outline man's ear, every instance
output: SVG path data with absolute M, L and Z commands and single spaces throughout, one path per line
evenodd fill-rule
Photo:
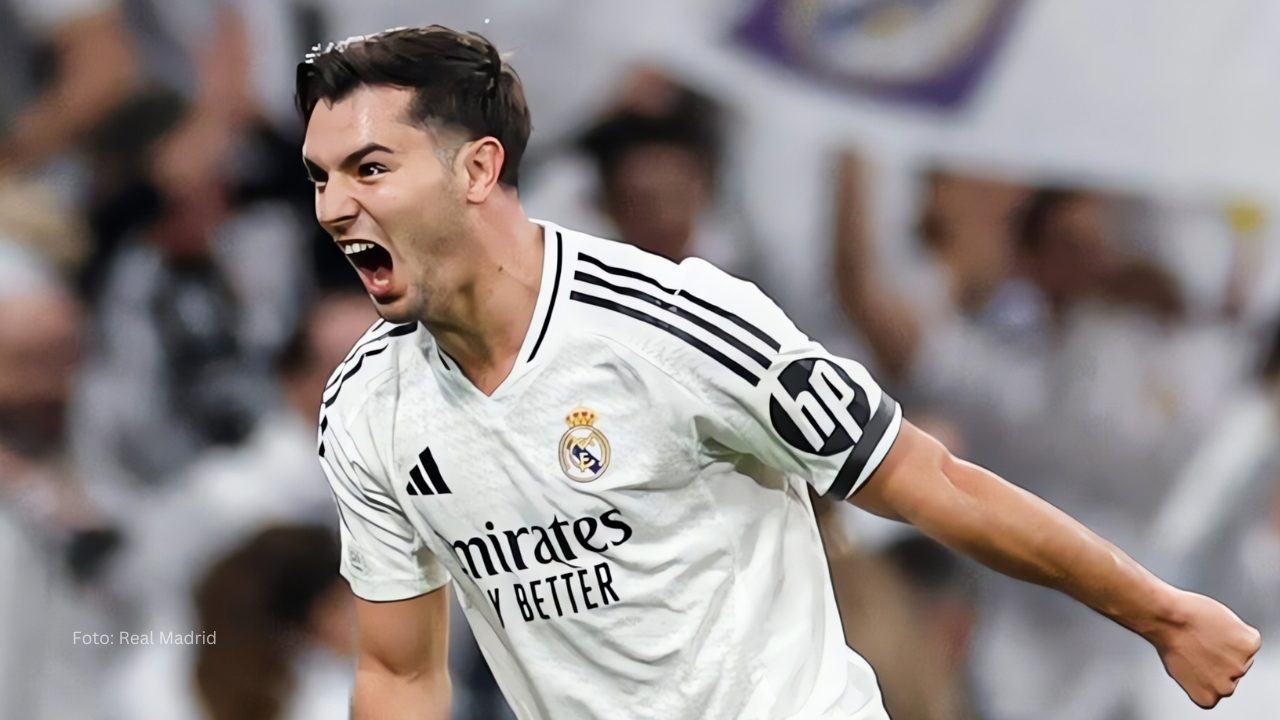
M 498 185 L 505 162 L 505 150 L 500 142 L 495 138 L 487 136 L 465 144 L 462 148 L 459 159 L 466 174 L 466 198 L 468 202 L 480 203 L 486 200 Z

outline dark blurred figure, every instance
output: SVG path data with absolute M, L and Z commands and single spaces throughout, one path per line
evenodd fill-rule
M 186 621 L 152 629 L 153 644 L 137 645 L 125 673 L 114 675 L 103 691 L 103 717 L 115 720 L 346 720 L 353 674 L 354 608 L 347 588 L 336 570 L 340 552 L 336 536 L 328 529 L 310 525 L 284 524 L 264 527 L 246 537 L 205 566 L 181 600 L 193 608 Z M 163 641 L 168 632 L 187 637 L 182 642 Z
M 218 196 L 233 216 L 248 207 L 268 202 L 290 210 L 308 231 L 312 226 L 311 189 L 296 161 L 302 133 L 290 103 L 293 64 L 306 50 L 312 13 L 297 3 L 242 3 L 235 0 L 121 0 L 128 32 L 140 61 L 141 88 L 99 124 L 91 135 L 94 164 L 92 215 L 99 251 L 86 276 L 86 290 L 93 293 L 118 246 L 169 204 L 180 204 L 193 195 Z
M 1103 298 L 1119 306 L 1133 308 L 1167 321 L 1182 320 L 1186 311 L 1182 290 L 1169 272 L 1147 258 L 1121 253 L 1106 233 L 1114 222 L 1106 196 L 1073 189 L 1047 188 L 1034 192 L 1021 210 L 1017 238 L 1023 273 L 1042 293 L 1054 315 L 1069 313 L 1075 305 L 1092 298 Z
M 847 508 L 818 497 L 815 507 L 847 641 L 875 666 L 887 709 L 894 720 L 974 720 L 978 717 L 971 702 L 970 646 L 977 615 L 976 577 L 970 563 L 930 539 L 896 524 L 875 538 L 864 532 L 859 540 L 847 532 L 839 517 Z
M 1196 443 L 1216 425 L 1239 371 L 1232 362 L 1234 351 L 1215 324 L 1192 325 L 1185 314 L 1181 289 L 1161 266 L 1136 250 L 1116 215 L 1125 198 L 1086 189 L 1046 187 L 1020 192 L 1013 187 L 934 174 L 926 195 L 926 220 L 929 282 L 922 288 L 902 287 L 879 259 L 866 214 L 866 169 L 855 155 L 842 157 L 834 207 L 836 278 L 843 307 L 862 332 L 876 360 L 901 397 L 939 409 L 955 421 L 977 461 L 1055 504 L 1142 559 L 1150 523 Z M 1105 621 L 1041 589 L 984 574 L 985 596 L 973 654 L 980 711 L 998 720 L 1034 715 L 1046 720 L 1122 716 L 1145 648 L 1113 632 Z M 989 195 L 975 209 L 957 200 L 967 192 Z
M 376 316 L 366 296 L 350 291 L 321 298 L 274 365 L 275 381 L 265 413 L 238 447 L 209 450 L 132 512 L 125 545 L 113 584 L 139 609 L 144 626 L 188 621 L 186 600 L 198 574 L 214 559 L 272 522 L 336 523 L 332 499 L 315 459 L 315 425 L 326 381 Z
M 106 263 L 94 295 L 95 315 L 88 367 L 77 413 L 76 440 L 80 456 L 98 468 L 94 494 L 106 511 L 125 516 L 136 499 L 172 477 L 208 447 L 238 444 L 246 438 L 271 397 L 271 359 L 281 351 L 297 324 L 310 290 L 309 265 L 299 219 L 290 207 L 266 202 L 235 207 L 228 178 L 218 174 L 201 183 L 148 184 L 155 178 L 138 164 L 181 127 L 184 108 L 180 100 L 159 95 L 127 105 L 103 132 L 126 143 L 102 142 L 101 167 L 116 167 L 121 176 L 141 182 L 137 205 L 119 218 L 120 248 L 98 260 Z
M 241 548 L 213 566 L 196 590 L 197 630 L 216 634 L 216 641 L 198 646 L 195 662 L 196 688 L 210 720 L 313 720 L 346 718 L 353 666 L 354 608 L 348 588 L 337 572 L 339 549 L 335 535 L 320 527 L 278 527 L 265 530 Z
M 93 689 L 110 648 L 75 642 L 73 633 L 103 630 L 108 624 L 108 608 L 94 582 L 99 568 L 118 538 L 88 502 L 81 486 L 82 472 L 69 458 L 66 446 L 67 408 L 79 359 L 82 318 L 81 306 L 51 265 L 30 247 L 7 239 L 0 241 L 0 641 L 0 717 L 47 719 L 84 716 L 94 705 Z
M 588 131 L 579 143 L 596 164 L 600 184 L 599 207 L 615 226 L 621 240 L 676 261 L 686 258 L 694 249 L 698 233 L 712 207 L 715 194 L 722 132 L 718 108 L 712 101 L 688 89 L 673 87 L 664 101 L 647 110 L 642 107 L 622 109 Z
M 910 636 L 899 646 L 905 658 L 896 663 L 902 672 L 883 682 L 887 708 L 894 720 L 973 720 L 976 716 L 970 700 L 969 653 L 977 616 L 975 579 L 966 562 L 941 545 L 923 536 L 911 534 L 892 542 L 878 553 L 908 589 L 905 600 Z
M 936 283 L 933 292 L 947 294 L 954 305 L 968 316 L 979 317 L 989 311 L 1014 270 L 1016 259 L 1015 244 L 1011 236 L 1010 219 L 1016 208 L 1027 196 L 1027 189 L 1008 181 L 969 177 L 937 168 L 927 174 L 918 233 L 923 248 L 937 265 L 935 275 L 929 279 Z

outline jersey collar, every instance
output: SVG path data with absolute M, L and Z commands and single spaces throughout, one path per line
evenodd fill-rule
M 496 398 L 503 394 L 526 371 L 540 360 L 549 355 L 550 331 L 553 318 L 560 304 L 557 299 L 564 279 L 564 230 L 553 223 L 535 219 L 530 219 L 543 228 L 543 264 L 538 295 L 530 324 L 527 330 L 515 363 L 507 377 L 495 390 L 490 397 Z M 481 394 L 459 370 L 457 363 L 436 345 L 429 360 L 433 368 L 448 378 L 450 382 L 464 384 L 470 392 Z

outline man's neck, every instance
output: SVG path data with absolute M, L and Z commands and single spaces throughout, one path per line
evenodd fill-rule
M 477 233 L 476 264 L 473 276 L 449 298 L 441 317 L 427 319 L 423 322 L 441 347 L 459 366 L 462 373 L 484 394 L 491 394 L 511 372 L 533 318 L 542 278 L 545 239 L 543 229 L 521 214 L 505 224 L 481 226 Z

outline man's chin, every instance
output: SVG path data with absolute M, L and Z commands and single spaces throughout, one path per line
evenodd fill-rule
M 406 295 L 400 295 L 393 299 L 383 300 L 373 299 L 375 310 L 382 319 L 390 323 L 401 324 L 419 321 L 421 313 L 415 303 Z

